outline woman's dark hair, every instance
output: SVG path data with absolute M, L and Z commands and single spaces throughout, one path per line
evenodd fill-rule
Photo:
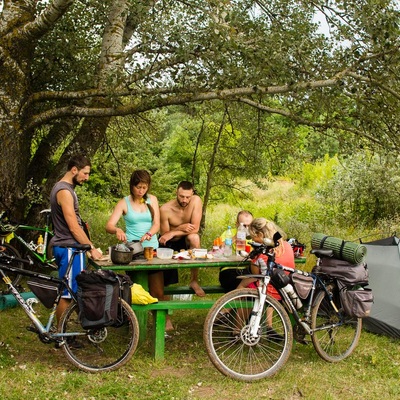
M 148 189 L 144 196 L 143 197 L 150 211 L 152 218 L 153 221 L 154 217 L 154 210 L 151 205 L 152 204 L 147 203 L 148 195 L 149 189 L 150 191 L 151 181 L 151 177 L 148 171 L 144 170 L 135 170 L 132 174 L 130 180 L 130 193 L 133 199 L 134 194 L 133 193 L 133 186 L 137 186 L 140 183 L 144 183 L 148 185 Z

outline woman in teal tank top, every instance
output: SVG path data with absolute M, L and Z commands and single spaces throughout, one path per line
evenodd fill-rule
M 160 227 L 160 215 L 158 201 L 157 197 L 148 193 L 150 188 L 151 180 L 150 174 L 144 170 L 137 170 L 132 173 L 130 181 L 130 195 L 125 197 L 118 202 L 106 225 L 106 231 L 111 234 L 115 234 L 118 241 L 125 242 L 140 241 L 143 247 L 149 247 L 158 248 L 158 241 L 157 237 Z M 121 217 L 125 219 L 126 232 L 117 225 Z

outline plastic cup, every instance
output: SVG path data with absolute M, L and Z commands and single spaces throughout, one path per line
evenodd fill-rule
M 145 259 L 150 260 L 154 259 L 153 258 L 153 247 L 145 247 L 144 250 L 144 255 Z

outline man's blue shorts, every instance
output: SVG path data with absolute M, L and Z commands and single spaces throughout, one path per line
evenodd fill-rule
M 68 264 L 72 256 L 74 249 L 69 247 L 63 247 L 53 246 L 53 253 L 56 262 L 59 268 L 58 270 L 59 278 L 63 278 L 66 272 Z M 68 282 L 73 292 L 76 293 L 78 288 L 77 286 L 76 277 L 82 271 L 86 268 L 86 258 L 85 253 L 77 253 L 73 261 L 73 264 L 68 276 Z M 67 290 L 64 290 L 62 297 L 65 298 L 71 298 L 71 297 Z

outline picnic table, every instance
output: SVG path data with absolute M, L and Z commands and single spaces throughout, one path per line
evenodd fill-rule
M 229 257 L 214 258 L 208 259 L 159 259 L 155 257 L 149 261 L 143 258 L 139 258 L 126 265 L 114 265 L 107 256 L 98 261 L 90 260 L 90 263 L 96 268 L 111 270 L 118 272 L 122 272 L 129 273 L 134 283 L 140 284 L 144 289 L 148 290 L 148 272 L 152 270 L 169 269 L 206 268 L 236 267 L 245 262 L 247 266 L 250 261 L 243 261 L 243 257 L 234 255 Z M 136 313 L 139 323 L 139 343 L 142 343 L 146 338 L 148 315 L 149 310 L 154 313 L 153 336 L 154 336 L 153 349 L 153 355 L 156 360 L 160 360 L 164 358 L 165 343 L 165 325 L 167 315 L 172 313 L 173 310 L 184 309 L 207 309 L 211 308 L 216 299 L 204 298 L 196 297 L 192 300 L 176 300 L 160 301 L 156 303 L 144 305 L 132 304 L 132 308 Z M 165 288 L 165 294 L 194 294 L 194 292 L 189 286 L 173 286 Z M 218 285 L 212 286 L 202 286 L 206 294 L 217 293 L 224 293 L 222 287 Z M 304 260 L 296 259 L 298 264 L 306 261 Z

